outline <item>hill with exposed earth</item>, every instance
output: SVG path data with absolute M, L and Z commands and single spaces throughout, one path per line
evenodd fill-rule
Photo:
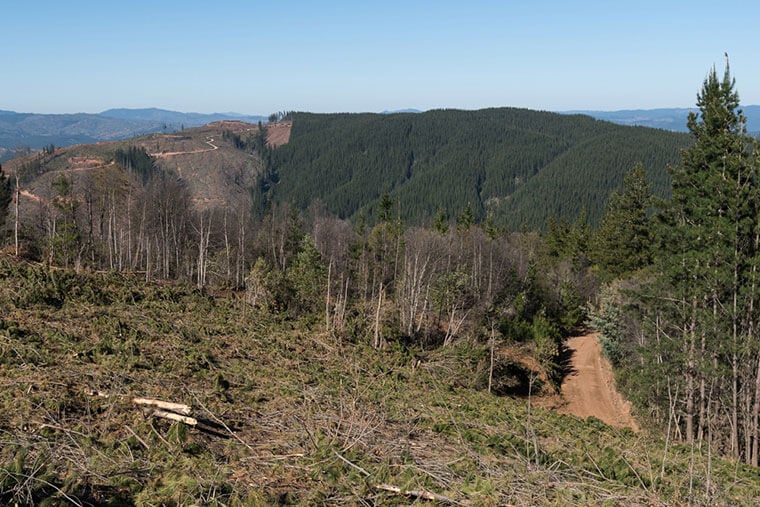
M 475 111 L 440 110 L 421 113 L 372 114 L 289 114 L 287 122 L 265 124 L 266 142 L 255 141 L 259 126 L 237 121 L 224 121 L 172 133 L 154 133 L 123 141 L 63 148 L 52 154 L 34 154 L 5 165 L 12 171 L 31 160 L 39 167 L 28 174 L 29 192 L 42 196 L 51 185 L 50 176 L 34 181 L 30 178 L 58 171 L 82 172 L 81 164 L 110 164 L 115 150 L 131 146 L 143 149 L 154 159 L 157 167 L 175 173 L 187 182 L 198 206 L 210 208 L 238 201 L 242 194 L 249 194 L 254 201 L 252 207 L 262 213 L 274 204 L 291 204 L 304 211 L 317 201 L 336 217 L 355 220 L 362 216 L 372 222 L 384 197 L 393 203 L 394 214 L 407 224 L 431 224 L 437 213 L 454 222 L 467 208 L 477 223 L 490 218 L 495 224 L 515 230 L 543 228 L 551 217 L 571 222 L 583 214 L 592 225 L 599 222 L 610 193 L 620 187 L 624 174 L 641 162 L 654 193 L 665 198 L 669 190 L 668 165 L 677 164 L 681 150 L 691 142 L 687 135 L 640 127 L 626 127 L 581 116 L 504 108 Z

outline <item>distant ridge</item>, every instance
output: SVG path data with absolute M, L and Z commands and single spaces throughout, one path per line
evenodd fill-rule
M 381 114 L 389 114 L 408 113 L 420 113 L 424 111 L 418 109 L 412 108 L 405 108 L 407 109 L 391 110 L 385 110 L 380 113 Z
M 644 164 L 654 193 L 666 197 L 671 183 L 664 168 L 678 161 L 680 150 L 692 142 L 688 134 L 639 127 L 628 127 L 594 119 L 586 115 L 569 115 L 512 108 L 494 108 L 474 111 L 456 110 L 434 110 L 416 114 L 333 114 L 293 113 L 290 142 L 271 153 L 257 187 L 255 208 L 263 213 L 271 203 L 290 204 L 305 210 L 318 200 L 329 213 L 348 219 L 377 217 L 380 203 L 386 194 L 395 205 L 394 212 L 404 223 L 430 224 L 440 212 L 454 222 L 468 207 L 475 221 L 485 221 L 490 214 L 496 224 L 515 230 L 542 228 L 553 215 L 573 222 L 584 210 L 590 223 L 598 223 L 611 191 L 619 188 L 624 176 L 638 161 Z
M 97 114 L 82 113 L 68 114 L 52 114 L 20 113 L 12 111 L 0 110 L 0 162 L 14 157 L 28 149 L 35 151 L 51 144 L 58 147 L 107 141 L 127 139 L 144 134 L 175 131 L 184 128 L 195 127 L 222 120 L 233 120 L 254 123 L 267 120 L 264 116 L 245 115 L 237 113 L 215 113 L 209 114 L 176 112 L 157 108 L 131 109 L 120 108 L 107 110 Z
M 680 132 L 688 132 L 687 119 L 690 111 L 696 111 L 696 108 L 661 108 L 657 109 L 640 109 L 609 111 L 584 110 L 562 111 L 561 114 L 584 114 L 594 118 L 628 126 L 642 126 Z M 760 133 L 760 106 L 756 105 L 741 106 L 747 120 L 747 130 L 751 133 Z
M 171 124 L 183 124 L 186 126 L 200 126 L 211 122 L 225 120 L 235 120 L 253 123 L 267 120 L 266 116 L 254 115 L 246 115 L 232 112 L 222 113 L 213 113 L 207 114 L 191 112 L 187 113 L 155 108 L 129 109 L 124 108 L 117 108 L 104 111 L 98 114 L 101 116 L 126 120 L 131 120 L 153 122 L 159 122 Z

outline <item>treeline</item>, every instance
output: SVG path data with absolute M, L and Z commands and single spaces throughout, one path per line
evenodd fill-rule
M 663 428 L 669 439 L 688 443 L 696 453 L 726 455 L 757 466 L 760 456 L 760 342 L 758 334 L 760 286 L 757 271 L 760 264 L 760 160 L 757 156 L 757 141 L 746 135 L 746 121 L 739 108 L 739 99 L 727 66 L 722 80 L 711 70 L 698 96 L 699 113 L 690 115 L 688 125 L 694 143 L 683 152 L 681 163 L 672 168 L 672 198 L 657 204 L 658 211 L 649 219 L 644 211 L 653 204 L 638 176 L 629 178 L 624 192 L 613 197 L 607 217 L 598 234 L 608 248 L 599 250 L 598 261 L 610 282 L 603 288 L 593 320 L 603 333 L 603 342 L 610 357 L 620 366 L 620 382 L 645 416 Z M 709 470 L 705 487 L 710 488 Z
M 650 129 L 623 127 L 585 117 L 503 108 L 474 111 L 440 110 L 417 114 L 322 114 L 294 113 L 290 142 L 273 151 L 267 171 L 261 179 L 276 178 L 276 186 L 263 180 L 260 186 L 270 189 L 260 197 L 267 202 L 290 203 L 303 210 L 316 200 L 323 202 L 328 211 L 342 218 L 376 215 L 380 197 L 387 193 L 397 202 L 399 215 L 407 223 L 430 224 L 441 206 L 448 216 L 454 216 L 470 202 L 476 221 L 481 223 L 491 213 L 498 224 L 514 230 L 543 228 L 551 214 L 573 220 L 581 209 L 586 209 L 592 225 L 600 219 L 608 194 L 621 184 L 623 175 L 636 162 L 644 162 L 659 196 L 666 196 L 669 182 L 664 167 L 677 161 L 679 152 L 690 141 L 686 135 Z
M 157 169 L 154 159 L 147 152 L 144 148 L 133 146 L 129 146 L 125 149 L 117 149 L 114 155 L 114 161 L 130 172 L 134 172 L 143 183 L 146 183 Z
M 267 141 L 267 126 L 259 122 L 257 130 L 252 134 L 245 136 L 243 136 L 238 133 L 228 130 L 223 131 L 222 135 L 224 139 L 232 142 L 235 148 L 246 151 L 262 154 L 266 152 L 267 148 L 266 139 Z

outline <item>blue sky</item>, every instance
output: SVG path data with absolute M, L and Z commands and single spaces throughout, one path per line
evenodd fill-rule
M 724 51 L 728 52 L 743 104 L 760 104 L 760 2 L 739 0 L 724 6 L 718 2 L 639 0 L 635 2 L 527 0 L 414 1 L 293 1 L 289 0 L 249 1 L 27 1 L 6 1 L 0 8 L 0 109 L 39 113 L 97 112 L 114 107 L 157 107 L 182 111 L 266 114 L 284 109 L 320 112 L 447 108 L 475 109 L 485 107 L 512 106 L 548 110 L 690 107 L 708 70 L 714 65 L 722 72 Z

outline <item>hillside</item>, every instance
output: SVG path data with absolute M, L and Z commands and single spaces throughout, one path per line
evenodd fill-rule
M 148 133 L 168 133 L 191 127 L 196 127 L 219 121 L 238 121 L 254 123 L 267 120 L 262 116 L 251 116 L 234 113 L 219 113 L 209 114 L 187 113 L 152 108 L 148 109 L 112 109 L 96 114 L 45 114 L 21 113 L 0 110 L 0 162 L 23 153 L 24 149 L 39 150 L 51 144 L 58 147 L 82 144 L 127 139 Z
M 455 221 L 470 203 L 477 222 L 492 213 L 496 224 L 515 230 L 543 228 L 551 215 L 573 221 L 584 209 L 591 224 L 598 223 L 610 193 L 621 186 L 623 176 L 637 162 L 643 162 L 654 193 L 667 197 L 670 183 L 665 167 L 678 161 L 680 150 L 691 142 L 687 135 L 640 127 L 625 127 L 579 115 L 574 116 L 517 109 L 490 109 L 478 111 L 430 111 L 422 113 L 370 114 L 324 114 L 296 113 L 291 121 L 267 125 L 267 152 L 262 161 L 263 148 L 254 150 L 255 125 L 236 121 L 217 122 L 175 133 L 155 133 L 123 141 L 58 149 L 54 154 L 36 154 L 5 164 L 12 172 L 22 161 L 40 163 L 35 175 L 51 174 L 29 182 L 28 192 L 44 197 L 50 193 L 53 175 L 67 171 L 81 175 L 88 167 L 109 164 L 115 150 L 131 146 L 143 148 L 155 158 L 157 167 L 181 177 L 188 185 L 193 201 L 202 208 L 216 208 L 254 196 L 253 208 L 262 211 L 271 203 L 290 203 L 303 210 L 320 201 L 327 211 L 342 218 L 355 219 L 362 213 L 370 222 L 375 219 L 380 198 L 387 193 L 395 204 L 393 213 L 409 224 L 429 224 L 442 209 L 450 221 Z M 134 114 L 153 114 L 151 110 Z M 226 130 L 234 136 L 224 138 Z
M 652 505 L 675 504 L 748 505 L 760 498 L 756 470 L 708 456 L 709 450 L 664 443 L 652 435 L 613 428 L 593 418 L 585 421 L 536 407 L 529 398 L 491 396 L 484 390 L 486 347 L 463 345 L 428 351 L 396 345 L 377 351 L 362 341 L 341 340 L 287 314 L 251 307 L 234 295 L 211 295 L 176 284 L 147 284 L 124 274 L 83 275 L 0 258 L 0 341 L 0 407 L 0 503 L 27 504 L 177 505 L 204 504 L 247 505 L 392 505 L 425 504 L 428 497 L 443 505 Z M 131 401 L 139 396 L 189 405 L 193 422 L 172 422 Z
M 259 122 L 267 122 L 267 117 L 258 115 L 246 115 L 232 112 L 226 113 L 212 113 L 208 114 L 200 113 L 171 111 L 157 108 L 130 109 L 126 108 L 116 108 L 107 110 L 99 113 L 100 116 L 132 121 L 143 121 L 148 122 L 163 123 L 175 126 L 183 125 L 186 127 L 193 127 L 200 126 L 219 121 L 237 121 L 255 124 Z
M 15 159 L 4 164 L 4 168 L 12 173 L 20 169 L 24 175 L 24 190 L 28 199 L 21 203 L 28 205 L 39 199 L 50 201 L 52 197 L 54 179 L 61 175 L 71 177 L 74 189 L 88 188 L 99 179 L 111 179 L 115 181 L 128 176 L 126 168 L 115 163 L 114 154 L 119 150 L 126 150 L 132 147 L 144 149 L 153 159 L 157 170 L 176 175 L 184 181 L 188 187 L 193 201 L 199 209 L 237 205 L 249 199 L 249 192 L 261 167 L 260 156 L 254 152 L 237 149 L 233 141 L 225 137 L 225 132 L 231 132 L 244 137 L 259 131 L 256 125 L 240 122 L 218 122 L 170 134 L 153 133 L 123 141 L 105 142 L 57 148 L 51 153 L 41 153 Z M 273 135 L 287 138 L 287 129 L 272 129 Z
M 492 211 L 497 223 L 514 229 L 543 227 L 550 216 L 557 215 L 572 221 L 584 207 L 592 224 L 600 219 L 609 193 L 620 186 L 624 174 L 637 162 L 644 162 L 654 190 L 661 196 L 668 194 L 669 182 L 665 167 L 678 161 L 679 153 L 690 141 L 686 135 L 658 130 L 620 126 L 579 115 L 573 116 L 525 110 L 504 108 L 475 111 L 444 110 L 401 114 L 294 114 L 291 141 L 273 153 L 261 187 L 269 190 L 266 199 L 276 202 L 290 202 L 303 209 L 317 199 L 331 212 L 343 218 L 355 218 L 360 212 L 369 217 L 375 217 L 379 200 L 386 192 L 397 204 L 401 219 L 411 223 L 430 223 L 438 210 L 443 209 L 451 220 L 458 217 L 470 202 L 477 220 L 482 220 Z
M 129 138 L 146 133 L 162 131 L 163 125 L 159 122 L 148 122 L 110 118 L 94 114 L 61 114 L 57 115 L 41 114 L 17 113 L 10 111 L 0 111 L 0 156 L 8 157 L 14 155 L 14 150 L 21 147 L 27 147 L 33 150 L 39 150 L 48 145 L 63 146 Z

